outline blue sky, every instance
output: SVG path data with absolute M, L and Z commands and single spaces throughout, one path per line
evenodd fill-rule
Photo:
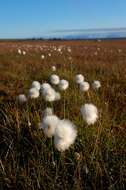
M 35 37 L 39 37 L 46 33 L 57 30 L 85 29 L 94 28 L 115 28 L 126 27 L 126 0 L 0 0 L 0 38 L 16 38 Z

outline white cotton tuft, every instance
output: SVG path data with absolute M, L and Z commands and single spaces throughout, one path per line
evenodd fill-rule
M 52 66 L 52 71 L 56 71 L 56 66 Z
M 35 89 L 40 90 L 41 86 L 39 82 L 37 81 L 33 81 L 31 87 L 33 88 L 37 88 Z
M 70 47 L 68 47 L 67 50 L 70 54 L 71 52 L 72 51 Z
M 46 89 L 51 88 L 51 85 L 50 84 L 45 82 L 45 84 L 44 82 L 41 86 L 41 92 Z
M 81 91 L 83 92 L 88 91 L 90 87 L 89 83 L 84 81 L 85 82 L 80 83 L 79 86 Z
M 58 85 L 60 81 L 60 79 L 58 75 L 52 74 L 50 77 L 50 82 L 55 85 Z
M 44 111 L 44 116 L 48 116 L 53 115 L 53 109 L 49 107 L 47 107 Z
M 48 138 L 52 138 L 50 137 L 54 136 L 55 132 L 55 130 L 59 121 L 59 118 L 55 115 L 48 115 L 44 117 L 40 126 L 40 128 L 42 128 L 45 134 Z
M 21 94 L 17 96 L 17 101 L 21 104 L 25 103 L 26 101 L 27 103 L 27 99 L 25 95 L 23 94 Z
M 28 94 L 29 98 L 34 98 L 32 99 L 37 98 L 39 97 L 39 90 L 36 88 L 32 88 L 30 89 Z
M 98 111 L 96 106 L 92 104 L 86 104 L 82 106 L 81 109 L 81 113 L 83 117 L 83 118 L 87 123 L 88 125 L 93 124 L 95 123 L 98 118 Z
M 57 101 L 61 99 L 61 96 L 59 92 L 55 92 L 55 101 Z
M 44 59 L 46 57 L 43 55 L 41 55 L 41 59 Z
M 59 88 L 61 91 L 66 90 L 69 86 L 69 82 L 67 80 L 61 79 L 63 80 L 60 80 L 59 84 Z
M 21 49 L 18 49 L 18 54 L 22 55 L 20 54 L 22 53 Z
M 23 53 L 21 54 L 26 55 L 26 52 L 24 51 L 21 52 Z
M 95 90 L 99 89 L 101 86 L 101 85 L 100 81 L 96 80 L 92 83 L 92 88 Z
M 58 48 L 57 51 L 60 52 L 63 50 L 60 48 Z
M 77 74 L 75 77 L 75 82 L 78 84 L 82 83 L 84 80 L 84 76 L 81 74 Z
M 54 136 L 54 143 L 57 150 L 62 152 L 63 151 L 64 151 L 70 147 L 74 142 L 76 138 L 77 134 L 76 126 L 70 121 L 65 119 L 64 120 L 60 120 L 57 125 Z
M 55 101 L 56 94 L 55 90 L 51 87 L 50 88 L 44 89 L 42 92 L 43 96 L 45 100 L 50 102 Z

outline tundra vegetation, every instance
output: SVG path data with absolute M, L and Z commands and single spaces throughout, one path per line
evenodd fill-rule
M 0 44 L 0 190 L 10 189 L 15 190 L 37 190 L 58 189 L 63 190 L 67 189 L 106 190 L 121 190 L 125 189 L 126 177 L 126 40 L 98 40 L 88 41 L 1 41 Z

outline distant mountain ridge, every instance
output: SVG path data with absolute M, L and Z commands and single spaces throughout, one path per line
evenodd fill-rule
M 116 28 L 114 29 L 94 29 L 78 30 L 59 30 L 51 32 L 49 33 L 51 34 L 47 34 L 43 37 L 47 39 L 49 38 L 49 39 L 53 38 L 68 39 L 97 39 L 118 38 L 126 38 L 126 28 Z
M 16 38 L 14 37 L 15 38 L 2 39 L 4 38 L 0 39 L 1 40 L 20 40 L 73 40 L 90 39 L 115 39 L 126 38 L 126 28 L 103 28 L 101 29 L 75 29 L 63 30 L 47 31 L 43 32 L 39 35 L 24 38 L 22 37 Z

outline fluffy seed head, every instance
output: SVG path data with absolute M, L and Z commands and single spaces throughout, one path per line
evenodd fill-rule
M 70 47 L 68 47 L 67 50 L 70 54 L 71 52 L 72 51 Z
M 21 52 L 23 53 L 21 54 L 26 55 L 26 52 L 24 51 Z
M 92 88 L 95 90 L 99 89 L 101 86 L 101 85 L 100 81 L 96 80 L 92 83 Z
M 69 82 L 66 80 L 62 79 L 61 81 L 60 79 L 59 86 L 60 90 L 63 90 L 61 91 L 66 90 L 69 86 Z
M 59 92 L 55 92 L 55 101 L 57 101 L 61 99 L 61 96 Z
M 42 91 L 46 89 L 51 88 L 51 85 L 50 84 L 45 82 L 45 84 L 44 82 L 41 86 L 41 91 Z
M 44 111 L 44 116 L 49 116 L 53 115 L 53 109 L 49 107 L 47 107 Z
M 35 88 L 32 88 L 30 89 L 28 94 L 29 98 L 38 98 L 39 96 L 39 90 Z
M 61 52 L 63 50 L 60 48 L 58 48 L 58 52 Z
M 54 89 L 52 88 L 46 88 L 48 89 L 44 89 L 42 93 L 45 100 L 50 102 L 55 101 L 55 97 L 56 93 Z
M 46 57 L 43 55 L 41 55 L 41 59 L 44 59 Z
M 84 80 L 84 76 L 81 74 L 77 74 L 75 77 L 75 82 L 78 84 L 82 83 Z
M 28 101 L 27 100 L 27 99 L 25 95 L 24 94 L 20 94 L 19 96 L 18 94 L 17 101 L 20 103 L 18 104 L 22 104 Z
M 52 71 L 56 71 L 56 66 L 52 66 Z
M 82 92 L 87 91 L 88 91 L 90 87 L 89 83 L 84 81 L 85 82 L 80 83 L 79 85 L 80 89 Z
M 41 86 L 39 82 L 37 81 L 33 81 L 31 87 L 33 88 L 37 88 L 35 89 L 40 90 Z
M 81 113 L 83 118 L 87 123 L 88 125 L 93 124 L 95 123 L 98 118 L 98 111 L 96 106 L 92 104 L 86 104 L 82 106 L 81 109 Z
M 74 142 L 76 138 L 77 134 L 77 131 L 75 125 L 70 121 L 65 119 L 63 120 L 59 120 L 59 121 L 56 128 L 54 136 L 54 143 L 57 150 L 62 152 L 63 151 L 64 151 L 70 147 Z
M 18 54 L 20 54 L 21 56 L 22 51 L 21 53 L 21 49 L 18 49 Z
M 59 118 L 55 115 L 48 115 L 44 117 L 40 126 L 40 128 L 42 128 L 45 134 L 48 138 L 50 138 L 55 134 L 55 130 L 59 121 Z
M 50 76 L 50 82 L 55 85 L 58 85 L 60 81 L 59 76 L 54 74 Z

